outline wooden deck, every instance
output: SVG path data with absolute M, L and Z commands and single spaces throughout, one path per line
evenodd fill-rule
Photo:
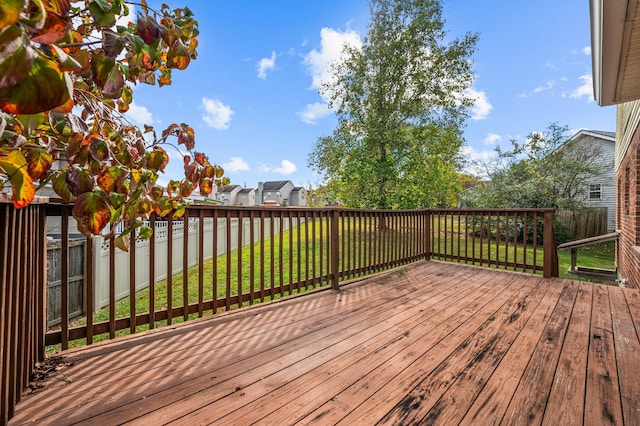
M 66 353 L 76 363 L 51 379 L 42 391 L 23 397 L 10 424 L 175 424 L 265 425 L 302 424 L 334 425 L 407 424 L 563 424 L 640 424 L 640 291 L 431 261 L 420 263 L 343 287 L 340 293 L 328 290 L 187 325 Z

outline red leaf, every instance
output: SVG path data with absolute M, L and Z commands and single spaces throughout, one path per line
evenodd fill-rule
M 35 35 L 30 39 L 34 42 L 44 44 L 52 44 L 57 42 L 66 37 L 71 26 L 71 19 L 66 16 L 62 16 L 52 11 L 47 11 L 45 22 L 43 28 L 39 29 Z
M 139 36 L 143 39 L 146 44 L 151 45 L 160 35 L 160 28 L 156 20 L 146 15 L 139 13 L 138 18 L 136 25 L 138 32 Z
M 89 151 L 93 159 L 102 164 L 107 163 L 111 156 L 108 144 L 104 139 L 97 137 L 92 137 L 89 141 Z
M 74 196 L 78 196 L 82 193 L 91 192 L 94 188 L 94 180 L 88 170 L 82 169 L 76 165 L 71 165 L 68 172 L 66 176 L 66 182 L 68 186 L 70 191 Z

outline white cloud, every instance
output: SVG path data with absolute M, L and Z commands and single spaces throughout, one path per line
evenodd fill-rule
M 578 87 L 568 96 L 575 99 L 586 98 L 589 101 L 594 101 L 593 89 L 592 78 L 591 74 L 586 74 L 577 78 L 583 83 Z
M 474 103 L 471 109 L 471 118 L 474 120 L 482 120 L 487 118 L 493 108 L 488 98 L 488 97 L 484 91 L 478 91 L 472 88 L 466 90 L 467 95 L 474 99 Z
M 587 56 L 590 56 L 591 54 L 591 46 L 586 46 L 582 49 L 582 53 Z
M 556 82 L 554 80 L 550 80 L 544 85 L 542 85 L 535 88 L 529 93 L 522 93 L 518 95 L 518 97 L 523 98 L 527 98 L 531 97 L 536 94 L 544 92 L 550 90 L 556 86 Z
M 249 171 L 250 169 L 249 165 L 242 157 L 232 156 L 229 162 L 223 163 L 222 166 L 225 172 L 230 172 Z
M 293 173 L 297 170 L 297 166 L 289 160 L 282 160 L 280 167 L 271 167 L 264 164 L 259 166 L 259 170 L 264 173 L 275 173 L 285 175 L 289 175 Z
M 138 105 L 134 102 L 132 102 L 129 107 L 129 110 L 125 113 L 125 117 L 135 125 L 142 128 L 145 124 L 148 125 L 152 125 L 154 121 L 152 114 L 145 106 Z
M 504 138 L 498 134 L 492 133 L 488 133 L 484 140 L 484 145 L 493 145 L 502 140 Z
M 262 79 L 266 79 L 267 74 L 267 70 L 273 70 L 275 67 L 276 52 L 273 50 L 270 58 L 263 58 L 259 61 L 257 65 L 258 71 L 258 77 Z
M 282 160 L 281 162 L 281 166 L 273 169 L 273 172 L 280 174 L 287 175 L 294 173 L 297 169 L 297 166 L 293 163 L 287 160 Z
M 470 146 L 463 146 L 461 152 L 463 156 L 470 160 L 475 161 L 485 161 L 490 159 L 496 156 L 497 154 L 495 150 L 488 150 L 478 151 L 474 148 Z
M 536 87 L 533 91 L 534 94 L 540 93 L 544 91 L 550 90 L 556 85 L 555 81 L 551 80 L 547 82 L 546 85 Z
M 297 113 L 306 124 L 315 125 L 319 119 L 323 118 L 331 114 L 331 112 L 327 104 L 322 102 L 315 102 L 317 103 L 308 104 L 303 111 Z
M 202 100 L 202 107 L 204 108 L 205 112 L 202 117 L 206 124 L 213 129 L 222 130 L 228 129 L 232 114 L 234 113 L 230 107 L 223 104 L 219 100 L 204 98 Z
M 321 29 L 321 45 L 320 50 L 313 49 L 304 57 L 304 63 L 312 77 L 312 83 L 311 87 L 317 89 L 325 82 L 331 81 L 331 64 L 340 60 L 342 56 L 345 44 L 360 49 L 362 46 L 362 42 L 358 33 L 352 29 L 348 29 L 343 32 L 326 27 Z

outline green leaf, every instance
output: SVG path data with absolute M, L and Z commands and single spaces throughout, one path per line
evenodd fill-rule
M 0 4 L 0 29 L 9 26 L 14 25 L 18 20 L 24 6 L 24 0 L 3 0 Z
M 89 6 L 89 10 L 97 26 L 104 28 L 110 28 L 116 25 L 116 18 L 115 14 L 111 10 L 111 4 L 105 0 L 93 0 Z
M 0 107 L 3 111 L 15 114 L 34 114 L 68 106 L 70 112 L 73 103 L 72 98 L 73 87 L 66 74 L 61 72 L 58 64 L 39 55 L 36 55 L 31 69 L 27 77 L 23 79 L 15 86 L 0 90 Z
M 30 45 L 29 39 L 26 33 L 22 29 L 17 26 L 10 26 L 0 32 L 0 89 L 4 89 L 15 85 L 28 76 L 30 70 L 33 64 L 34 56 L 34 52 Z
M 115 59 L 107 56 L 103 52 L 93 55 L 91 62 L 94 77 L 96 82 L 103 92 L 105 96 L 113 98 L 120 98 L 124 84 L 124 76 L 117 64 Z
M 169 157 L 165 150 L 160 147 L 155 146 L 152 151 L 146 154 L 147 158 L 147 167 L 153 170 L 158 171 L 163 171 L 167 165 L 169 161 Z
M 56 193 L 65 203 L 69 203 L 73 201 L 75 197 L 74 196 L 69 189 L 66 179 L 69 170 L 61 170 L 55 175 L 52 180 L 52 185 L 53 189 Z
M 0 155 L 0 168 L 8 177 L 13 190 L 12 197 L 12 202 L 16 208 L 21 208 L 30 204 L 35 195 L 35 188 L 31 178 L 28 173 L 27 161 L 20 151 L 13 150 L 8 152 L 6 156 Z
M 74 217 L 81 226 L 79 228 L 85 235 L 89 236 L 86 232 L 95 235 L 99 234 L 109 222 L 111 215 L 111 208 L 106 197 L 101 192 L 86 192 L 79 195 L 76 199 L 72 213 Z
M 138 234 L 141 239 L 149 239 L 153 234 L 153 230 L 148 226 L 144 225 L 140 227 L 139 232 Z
M 115 243 L 116 247 L 125 252 L 129 250 L 130 234 L 131 230 L 130 229 L 122 233 L 115 239 Z

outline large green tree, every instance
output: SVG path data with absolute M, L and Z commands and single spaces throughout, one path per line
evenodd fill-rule
M 74 203 L 73 214 L 82 232 L 87 235 L 99 234 L 108 224 L 124 223 L 127 229 L 116 242 L 126 250 L 129 231 L 139 227 L 141 236 L 150 236 L 151 229 L 143 226 L 140 218 L 153 214 L 181 216 L 185 208 L 185 199 L 198 187 L 203 194 L 210 193 L 214 184 L 225 183 L 222 169 L 210 163 L 204 152 L 194 152 L 195 142 L 194 130 L 185 123 L 171 124 L 159 134 L 150 126 L 140 129 L 130 124 L 123 115 L 132 103 L 133 86 L 140 83 L 171 85 L 172 71 L 185 69 L 197 55 L 198 24 L 189 8 L 171 9 L 164 3 L 158 11 L 149 8 L 145 0 L 130 2 L 123 0 L 3 0 L 0 4 L 0 190 L 6 182 L 11 186 L 12 200 L 17 208 L 27 206 L 34 198 L 36 186 L 49 182 L 63 201 Z M 185 177 L 182 181 L 171 181 L 166 188 L 155 183 L 170 159 L 164 148 L 172 137 L 182 147 Z M 138 13 L 134 20 L 122 22 L 121 18 L 128 16 L 132 5 L 136 5 Z M 52 165 L 60 157 L 67 165 L 54 171 Z
M 484 165 L 486 176 L 484 182 L 473 187 L 467 198 L 468 205 L 477 207 L 500 208 L 544 208 L 573 209 L 582 207 L 586 197 L 585 189 L 589 181 L 603 172 L 599 164 L 600 149 L 591 147 L 577 146 L 576 141 L 569 138 L 568 127 L 551 122 L 544 131 L 530 133 L 524 142 L 512 141 L 511 150 L 502 150 L 498 148 L 495 159 Z
M 346 205 L 353 207 L 382 208 L 410 208 L 452 205 L 460 189 L 458 184 L 459 152 L 463 143 L 462 128 L 473 100 L 466 93 L 474 78 L 470 57 L 476 47 L 477 35 L 469 33 L 460 38 L 448 39 L 442 16 L 442 2 L 438 0 L 370 0 L 371 22 L 361 48 L 345 47 L 344 59 L 332 66 L 332 79 L 321 86 L 321 93 L 338 116 L 338 124 L 332 135 L 319 138 L 309 156 L 309 165 L 323 175 L 330 187 Z

